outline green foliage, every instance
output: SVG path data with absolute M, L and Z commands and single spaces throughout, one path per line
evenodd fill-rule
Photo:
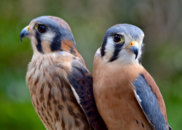
M 90 71 L 92 72 L 93 60 L 95 52 L 100 46 L 106 30 L 111 26 L 118 23 L 129 23 L 138 26 L 144 30 L 146 36 L 144 41 L 145 45 L 142 63 L 143 65 L 154 78 L 160 89 L 166 104 L 169 123 L 174 130 L 178 130 L 182 129 L 182 113 L 181 109 L 182 105 L 182 66 L 181 35 L 179 35 L 182 31 L 182 21 L 180 15 L 182 10 L 181 5 L 179 0 L 172 1 L 172 0 L 165 1 L 159 0 L 140 0 L 136 1 L 132 0 L 128 1 L 110 0 L 94 0 L 90 1 L 86 0 L 82 0 L 70 1 L 72 0 L 62 1 L 58 0 L 52 1 L 40 0 L 36 1 L 12 0 L 1 0 L 0 3 L 0 105 L 0 130 L 43 130 L 45 129 L 34 110 L 32 106 L 28 89 L 25 82 L 26 69 L 28 62 L 31 60 L 32 52 L 29 39 L 23 39 L 22 43 L 20 42 L 19 37 L 20 31 L 34 18 L 43 15 L 52 15 L 60 17 L 67 21 L 71 28 L 77 44 L 77 49 L 83 57 Z

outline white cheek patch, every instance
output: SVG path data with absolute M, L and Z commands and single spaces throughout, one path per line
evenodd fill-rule
M 37 43 L 37 41 L 35 37 L 33 36 L 30 37 L 31 41 L 31 44 L 34 51 L 35 52 L 37 52 L 38 51 L 36 47 Z
M 43 41 L 50 44 L 55 36 L 56 34 L 53 32 L 49 31 L 47 32 L 43 34 L 42 33 L 41 40 L 42 41 Z
M 135 55 L 131 52 L 128 52 L 130 51 L 126 49 L 122 49 L 119 54 L 118 61 L 119 62 L 125 64 L 133 64 L 139 61 L 137 60 L 139 59 L 135 59 Z
M 34 36 L 32 36 L 30 37 L 31 41 L 31 45 L 33 50 L 33 55 L 32 60 L 35 59 L 41 55 L 39 51 L 38 51 L 36 46 L 37 42 L 37 41 Z
M 106 46 L 105 47 L 105 54 L 103 58 L 105 62 L 109 61 L 113 55 L 115 50 L 114 45 L 115 47 L 115 44 L 112 37 L 108 37 Z

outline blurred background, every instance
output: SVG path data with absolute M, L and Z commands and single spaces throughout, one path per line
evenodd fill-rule
M 0 130 L 46 130 L 39 119 L 32 106 L 28 89 L 25 82 L 25 78 L 27 65 L 31 59 L 32 55 L 32 51 L 29 39 L 23 39 L 22 43 L 20 42 L 19 37 L 20 31 L 33 19 L 42 15 L 51 15 L 63 18 L 70 26 L 74 35 L 77 44 L 77 48 L 85 60 L 87 66 L 92 73 L 92 69 L 93 59 L 95 52 L 100 46 L 107 29 L 117 23 L 128 23 L 133 24 L 139 27 L 144 31 L 145 35 L 144 44 L 145 42 L 144 54 L 142 60 L 143 65 L 154 78 L 160 89 L 166 104 L 169 125 L 175 130 L 182 130 L 182 42 L 181 44 L 182 36 L 182 1 L 178 0 L 99 0 L 69 0 L 65 1 L 61 0 L 48 1 L 44 0 L 33 0 L 29 1 L 21 0 L 0 0 Z

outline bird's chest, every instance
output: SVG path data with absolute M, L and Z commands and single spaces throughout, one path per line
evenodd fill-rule
M 115 130 L 119 129 L 132 130 L 148 129 L 150 130 L 151 128 L 144 115 L 135 97 L 133 89 L 134 89 L 132 82 L 135 78 L 137 76 L 138 72 L 133 73 L 128 73 L 128 71 L 132 69 L 126 68 L 122 69 L 124 70 L 113 68 L 115 69 L 105 68 L 103 69 L 105 70 L 99 69 L 94 75 L 94 91 L 96 102 L 97 105 L 100 113 L 107 125 L 110 130 Z
M 117 67 L 119 66 L 115 67 L 105 66 L 105 68 L 99 68 L 95 71 L 94 78 L 94 86 L 96 91 L 95 92 L 99 98 L 114 100 L 116 99 L 114 98 L 121 100 L 130 100 L 134 98 L 134 93 L 133 91 L 134 87 L 132 83 L 137 76 L 139 72 L 130 73 L 132 72 L 129 71 L 132 71 L 131 68 Z
M 49 66 L 45 67 L 44 68 L 41 64 L 39 67 L 38 63 L 36 66 L 29 68 L 26 78 L 28 87 L 29 87 L 32 103 L 36 112 L 43 123 L 47 130 L 60 130 L 65 129 L 76 130 L 80 130 L 89 129 L 89 124 L 88 126 L 87 120 L 83 112 L 79 106 L 71 90 L 70 86 L 66 81 L 64 78 L 65 74 L 64 76 L 65 71 L 61 68 Z
M 97 86 L 97 96 L 98 96 L 97 100 L 98 104 L 102 105 L 101 107 L 106 110 L 107 109 L 106 113 L 107 113 L 109 117 L 111 117 L 116 120 L 118 118 L 119 118 L 127 113 L 126 112 L 130 111 L 130 110 L 133 106 L 138 107 L 138 105 L 136 101 L 133 89 L 135 89 L 134 88 L 131 81 L 127 79 L 127 80 L 120 79 L 120 77 L 111 73 L 108 75 L 102 76 L 96 86 Z

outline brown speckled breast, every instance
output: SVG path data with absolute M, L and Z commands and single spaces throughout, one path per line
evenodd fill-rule
M 38 56 L 29 63 L 28 69 L 26 77 L 27 84 L 29 88 L 32 102 L 35 109 L 41 120 L 45 126 L 47 130 L 91 130 L 91 129 L 84 114 L 82 110 L 78 104 L 71 90 L 70 85 L 66 78 L 67 74 L 71 69 L 71 61 L 73 57 L 67 54 L 58 55 L 56 54 L 46 54 L 42 56 Z M 63 62 L 58 62 L 60 61 L 65 61 Z

